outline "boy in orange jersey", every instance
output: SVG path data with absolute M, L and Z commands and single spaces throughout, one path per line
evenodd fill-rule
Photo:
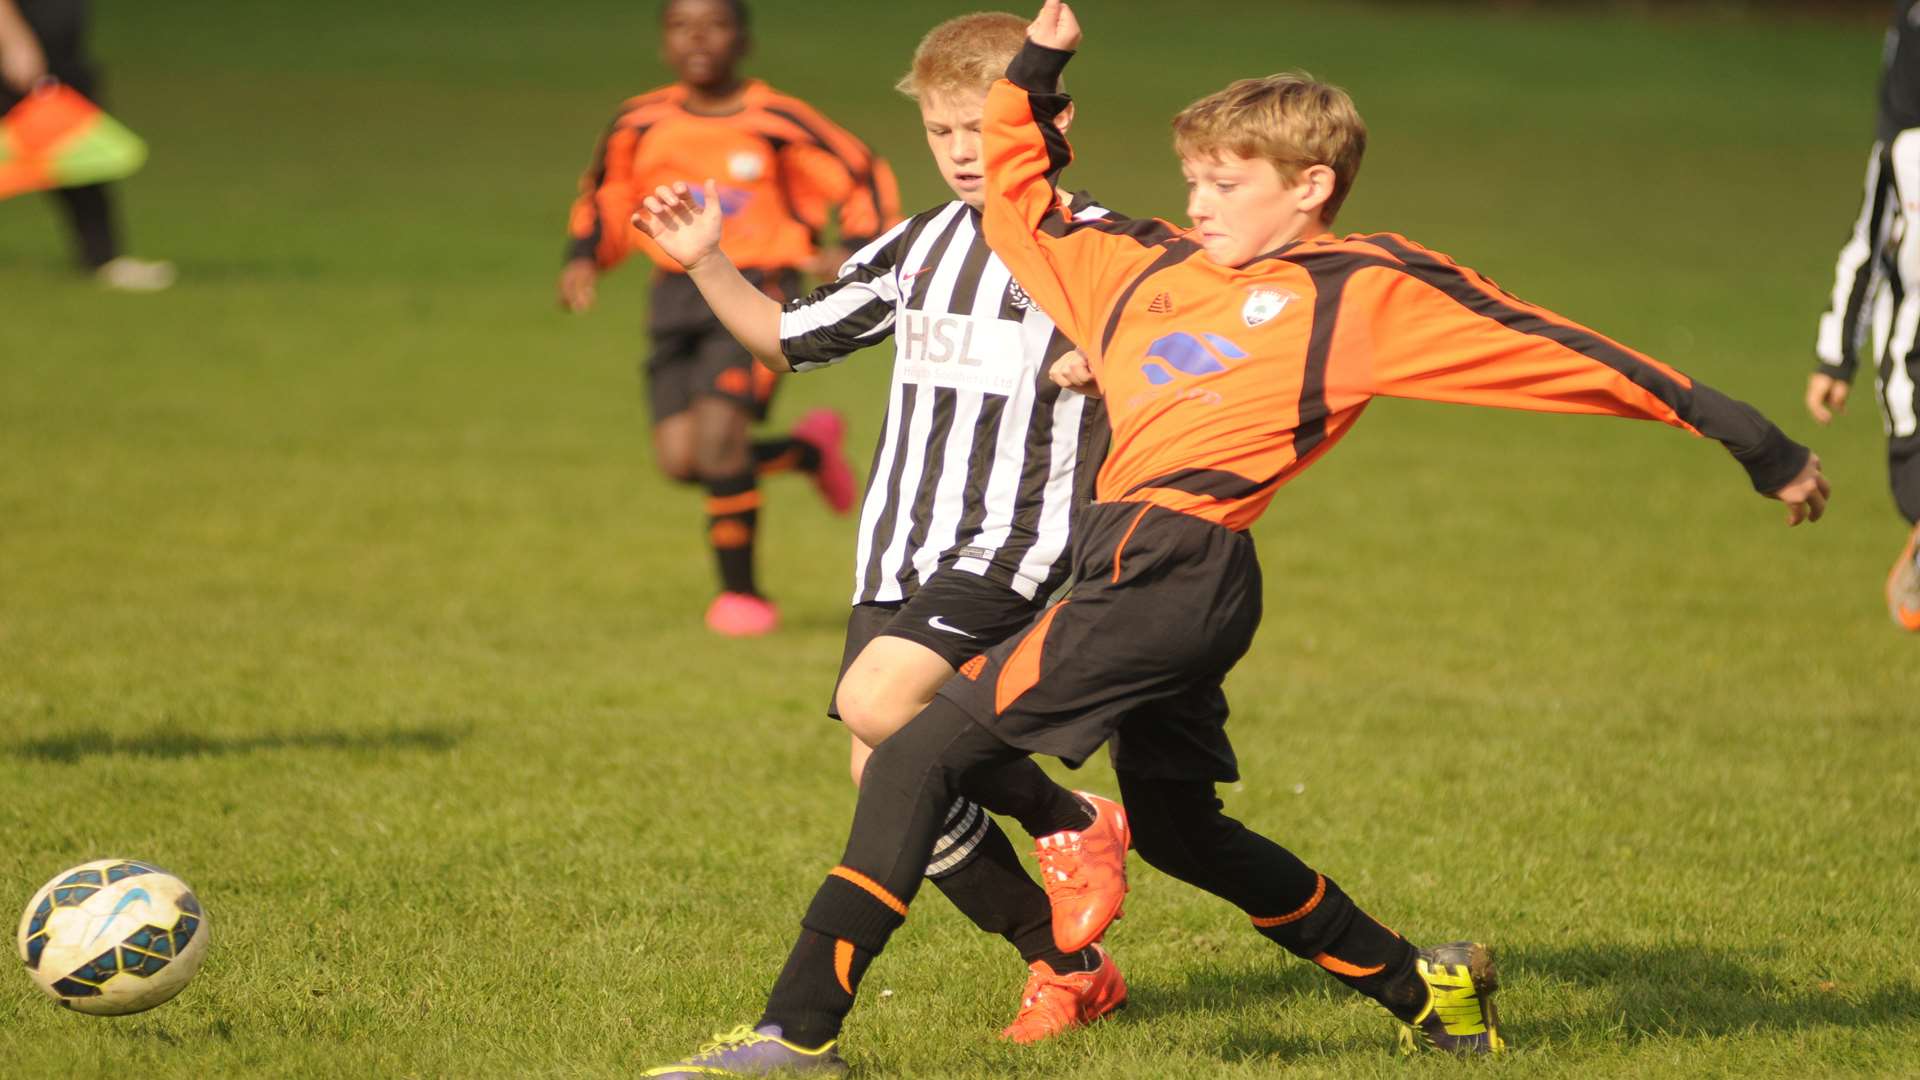
M 923 37 L 897 89 L 915 102 L 933 160 L 953 196 L 909 217 L 848 258 L 835 279 L 781 305 L 761 292 L 727 258 L 714 180 L 696 205 L 689 185 L 667 187 L 644 199 L 635 223 L 682 265 L 726 328 L 768 365 L 779 371 L 821 371 L 890 338 L 895 346 L 888 406 L 861 515 L 852 607 L 832 709 L 851 737 L 851 772 L 857 785 L 873 748 L 919 713 L 962 664 L 1027 625 L 1068 577 L 1074 509 L 1090 489 L 1108 436 L 1102 403 L 1049 381 L 1049 367 L 1072 346 L 1019 289 L 979 232 L 984 181 L 980 126 L 988 90 L 1024 44 L 1027 19 L 1003 12 L 976 12 L 945 20 Z M 1021 1043 L 1035 1042 L 1109 1014 L 1126 1000 L 1125 979 L 1098 941 L 1125 898 L 1126 818 L 1113 800 L 1068 792 L 1027 759 L 950 806 L 925 874 L 976 925 L 1013 943 L 1030 970 L 1020 1009 L 1002 1036 Z M 1035 837 L 1045 891 L 1028 877 L 1005 834 L 982 807 L 1015 818 Z M 1077 217 L 1106 217 L 1109 212 L 1084 196 L 1074 197 Z
M 658 464 L 670 479 L 705 487 L 709 536 L 718 564 L 721 590 L 705 615 L 715 632 L 737 636 L 763 635 L 777 627 L 777 610 L 761 593 L 753 571 L 760 474 L 796 469 L 809 473 L 833 510 L 846 513 L 854 497 L 854 477 L 841 449 L 845 423 L 828 409 L 809 412 L 785 438 L 750 441 L 749 425 L 765 417 L 773 380 L 721 327 L 677 263 L 628 225 L 638 195 L 661 183 L 719 177 L 728 252 L 766 294 L 783 299 L 800 293 L 800 271 L 837 267 L 839 254 L 818 250 L 829 212 L 837 207 L 842 244 L 863 245 L 897 218 L 897 191 L 890 170 L 860 142 L 802 102 L 736 73 L 749 41 L 745 0 L 669 0 L 662 8 L 662 53 L 678 82 L 629 100 L 599 143 L 571 214 L 569 256 L 558 286 L 562 307 L 578 313 L 593 306 L 597 277 L 637 248 L 657 265 L 649 312 L 652 351 L 646 366 Z
M 1470 941 L 1420 949 L 1374 920 L 1333 881 L 1222 813 L 1211 784 L 1165 778 L 1165 764 L 1198 752 L 1228 752 L 1222 679 L 1249 647 L 1261 614 L 1260 571 L 1247 530 L 1281 485 L 1332 447 L 1375 394 L 1539 410 L 1651 418 L 1723 442 L 1760 492 L 1790 504 L 1789 524 L 1821 517 L 1829 491 L 1816 458 L 1752 409 L 1568 320 L 1517 300 L 1474 273 L 1392 234 L 1335 238 L 1326 231 L 1359 170 L 1366 130 L 1344 92 L 1294 75 L 1242 81 L 1189 107 L 1174 122 L 1195 228 L 1074 221 L 1060 213 L 1050 178 L 1071 156 L 1052 120 L 1069 102 L 1051 89 L 1080 37 L 1071 9 L 1049 0 L 986 109 L 988 242 L 1090 360 L 1055 364 L 1063 384 L 1097 383 L 1107 402 L 1114 442 L 1076 540 L 1074 587 L 1029 629 L 967 665 L 931 705 L 872 755 L 845 856 L 816 894 L 760 1023 L 786 1033 L 777 1043 L 748 1031 L 656 1076 L 763 1075 L 776 1067 L 825 1075 L 844 1067 L 834 1043 L 866 967 L 906 916 L 916 865 L 956 784 L 1033 751 L 1079 762 L 1108 741 L 1139 853 L 1157 868 L 1238 905 L 1263 935 L 1390 1010 L 1408 1041 L 1468 1054 L 1502 1048 L 1492 997 L 1497 982 L 1488 950 Z

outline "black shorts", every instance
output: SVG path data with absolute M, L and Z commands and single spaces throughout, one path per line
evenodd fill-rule
M 1146 503 L 1099 503 L 1087 508 L 1075 525 L 1074 584 L 1069 596 L 1049 607 L 1032 628 L 969 662 L 940 692 L 1007 743 L 1032 752 L 1053 755 L 1076 767 L 1106 742 L 1117 771 L 1157 779 L 1232 781 L 1238 779 L 1237 761 L 1224 729 L 1228 711 L 1221 683 L 1249 647 L 1261 616 L 1261 576 L 1252 540 L 1248 535 Z
M 643 367 L 653 422 L 687 411 L 700 396 L 717 396 L 737 403 L 756 420 L 765 420 L 777 380 L 775 373 L 756 362 L 748 350 L 737 342 L 720 322 L 688 276 L 680 273 L 661 274 L 651 290 L 649 329 L 652 350 Z M 778 301 L 798 295 L 800 282 L 797 270 L 766 271 L 744 270 L 746 278 Z
M 857 604 L 850 613 L 839 675 L 841 679 L 862 650 L 874 639 L 883 635 L 903 638 L 928 647 L 954 668 L 1028 626 L 1045 606 L 1039 601 L 1031 600 L 1012 589 L 975 574 L 941 568 L 905 602 Z M 829 717 L 840 719 L 836 706 L 839 678 L 827 709 Z

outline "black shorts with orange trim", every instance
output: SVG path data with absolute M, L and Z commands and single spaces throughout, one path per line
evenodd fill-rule
M 1005 742 L 1031 752 L 1053 755 L 1076 767 L 1107 742 L 1116 771 L 1160 779 L 1232 781 L 1238 778 L 1237 761 L 1224 729 L 1228 711 L 1222 681 L 1250 645 L 1261 616 L 1261 575 L 1253 543 L 1247 535 L 1148 503 L 1096 503 L 1076 523 L 1074 586 L 1066 598 L 1052 605 L 1031 628 L 963 665 L 941 692 Z
M 1043 609 L 1043 602 L 1028 599 L 1010 588 L 976 574 L 944 568 L 936 572 L 905 602 L 855 604 L 850 615 L 840 669 L 840 679 L 871 640 L 883 636 L 905 638 L 933 651 L 954 668 L 1030 625 Z M 840 720 L 835 701 L 829 699 L 828 716 Z
M 680 273 L 660 273 L 651 290 L 649 329 L 652 350 L 643 367 L 653 422 L 687 411 L 699 397 L 713 396 L 736 402 L 757 421 L 766 419 L 778 376 L 762 365 L 725 329 L 688 276 Z M 764 271 L 742 271 L 749 281 L 777 300 L 799 295 L 801 282 L 797 270 Z

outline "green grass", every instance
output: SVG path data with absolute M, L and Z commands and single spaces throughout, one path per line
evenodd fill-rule
M 157 860 L 192 881 L 210 909 L 216 948 L 188 993 L 154 1014 L 108 1022 L 53 1010 L 20 976 L 0 979 L 0 1068 L 10 1076 L 626 1076 L 756 1013 L 809 892 L 837 854 L 852 803 L 841 733 L 819 715 L 839 653 L 854 533 L 793 482 L 771 492 L 763 563 L 789 624 L 771 643 L 713 641 L 696 622 L 710 586 L 694 497 L 653 473 L 636 379 L 644 274 L 616 275 L 591 318 L 563 319 L 550 300 L 572 179 L 616 101 L 659 80 L 645 3 L 406 5 L 344 0 L 328 5 L 107 5 L 99 28 L 120 114 L 153 142 L 153 164 L 123 192 L 136 250 L 178 259 L 183 283 L 165 297 L 109 297 L 62 273 L 63 245 L 39 199 L 0 203 L 0 895 L 21 901 L 60 867 L 113 853 Z M 1867 23 L 1496 15 L 1401 5 L 1088 3 L 1075 181 L 1131 212 L 1179 213 L 1165 117 L 1230 76 L 1303 66 L 1355 91 L 1375 143 L 1343 227 L 1403 231 L 1756 404 L 1821 451 L 1839 491 L 1828 522 L 1790 532 L 1719 449 L 1654 426 L 1381 402 L 1341 450 L 1283 493 L 1259 528 L 1269 615 L 1230 688 L 1246 782 L 1223 792 L 1230 812 L 1291 845 L 1415 940 L 1482 934 L 1502 949 L 1514 1076 L 1900 1074 L 1920 1069 L 1920 987 L 1910 944 L 1920 901 L 1920 644 L 1888 627 L 1878 587 L 1899 540 L 1871 410 L 1817 432 L 1796 407 L 1831 258 L 1852 215 L 1870 128 L 1877 29 Z M 863 1076 L 1430 1076 L 1472 1066 L 1395 1059 L 1383 1015 L 1253 934 L 1238 913 L 1136 863 L 1130 913 L 1111 936 L 1135 1002 L 1116 1022 L 1027 1051 L 998 1043 L 1024 972 L 930 892 L 871 976 L 845 1045 Z M 817 102 L 894 158 L 915 206 L 940 197 L 909 107 L 885 89 L 942 4 L 761 4 L 758 73 Z M 837 402 L 864 446 L 878 432 L 885 355 L 788 384 L 781 413 Z M 1112 791 L 1100 763 L 1075 782 Z

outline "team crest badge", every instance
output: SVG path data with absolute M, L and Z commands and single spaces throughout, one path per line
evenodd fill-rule
M 744 151 L 732 154 L 728 159 L 729 174 L 736 182 L 749 183 L 760 179 L 765 173 L 766 163 L 763 157 L 756 153 Z
M 1010 305 L 1019 310 L 1032 312 L 1034 308 L 1032 300 L 1017 281 L 1010 281 L 1008 291 L 1008 298 Z
M 1256 328 L 1280 314 L 1290 302 L 1297 298 L 1295 294 L 1281 290 L 1257 288 L 1251 290 L 1242 310 L 1243 319 L 1247 326 Z

